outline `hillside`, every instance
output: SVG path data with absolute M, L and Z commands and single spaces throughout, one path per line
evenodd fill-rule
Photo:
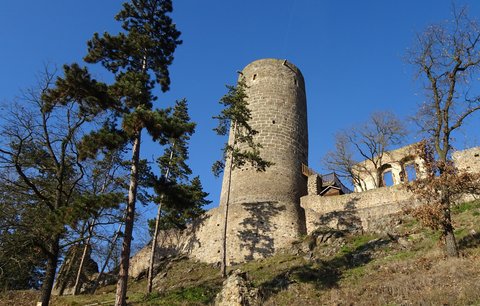
M 412 304 L 433 305 L 480 305 L 480 221 L 480 200 L 472 202 L 465 203 L 456 208 L 453 215 L 457 238 L 462 256 L 458 258 L 445 258 L 438 243 L 438 234 L 422 228 L 415 220 L 402 216 L 385 235 L 367 234 L 351 234 L 340 231 L 320 230 L 313 235 L 307 236 L 289 249 L 268 259 L 258 260 L 232 267 L 246 272 L 253 287 L 259 289 L 263 305 L 408 305 Z M 131 305 L 202 305 L 212 303 L 223 285 L 217 267 L 192 261 L 185 258 L 178 258 L 165 263 L 154 282 L 158 292 L 149 296 L 145 295 L 145 280 L 131 281 L 129 287 L 129 301 Z M 52 305 L 111 305 L 114 299 L 114 285 L 99 289 L 96 295 L 83 295 L 79 297 L 55 297 Z M 5 292 L 0 295 L 0 305 L 31 305 L 36 296 L 37 292 Z

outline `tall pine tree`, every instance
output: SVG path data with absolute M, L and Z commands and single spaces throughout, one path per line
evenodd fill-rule
M 111 87 L 110 93 L 120 102 L 120 106 L 114 109 L 118 121 L 121 121 L 121 131 L 129 142 L 132 149 L 130 180 L 125 227 L 115 305 L 126 305 L 126 298 L 129 262 L 136 201 L 140 173 L 140 149 L 142 132 L 144 128 L 151 136 L 154 141 L 166 144 L 173 133 L 178 132 L 175 122 L 169 119 L 169 110 L 154 109 L 153 102 L 157 99 L 152 92 L 156 84 L 160 85 L 161 90 L 165 92 L 169 89 L 170 81 L 168 68 L 173 60 L 173 54 L 177 46 L 182 43 L 179 39 L 180 33 L 176 28 L 168 14 L 172 12 L 172 0 L 132 0 L 123 4 L 123 8 L 115 18 L 122 23 L 123 32 L 113 35 L 105 33 L 101 36 L 96 33 L 88 43 L 88 55 L 84 58 L 89 63 L 100 63 L 108 70 L 115 74 L 115 82 Z M 117 131 L 113 129 L 107 130 L 113 125 L 107 126 L 104 135 L 96 134 L 91 140 L 100 144 L 104 139 L 110 139 Z
M 160 226 L 160 221 L 162 213 L 162 205 L 164 204 L 165 190 L 168 188 L 170 176 L 173 182 L 187 178 L 192 172 L 186 162 L 188 155 L 187 143 L 192 133 L 186 133 L 182 134 L 175 134 L 169 141 L 169 147 L 165 150 L 164 155 L 158 158 L 157 162 L 162 172 L 161 176 L 155 185 L 155 190 L 158 195 L 155 202 L 157 202 L 158 206 L 157 214 L 154 227 L 149 266 L 147 284 L 147 292 L 151 293 L 152 289 L 154 261 L 156 253 L 156 246 L 157 238 Z M 173 117 L 179 124 L 190 124 L 190 119 L 188 112 L 186 100 L 177 101 L 172 118 Z
M 153 272 L 159 230 L 174 227 L 182 229 L 186 227 L 187 223 L 201 215 L 204 211 L 202 207 L 211 202 L 205 199 L 208 194 L 203 192 L 202 186 L 198 177 L 189 182 L 188 179 L 192 172 L 190 168 L 186 162 L 188 158 L 188 142 L 193 131 L 182 133 L 175 133 L 169 141 L 170 145 L 165 151 L 164 155 L 158 158 L 157 162 L 162 171 L 162 177 L 155 183 L 156 200 L 158 207 L 157 216 L 153 226 L 153 237 L 152 241 L 147 290 L 150 294 L 152 290 Z M 180 127 L 184 125 L 192 125 L 188 112 L 187 104 L 185 99 L 177 102 L 173 110 L 172 119 Z

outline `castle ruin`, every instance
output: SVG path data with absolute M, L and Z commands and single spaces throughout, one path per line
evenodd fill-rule
M 302 235 L 312 233 L 317 227 L 326 225 L 337 228 L 355 226 L 362 230 L 377 231 L 384 230 L 380 221 L 384 218 L 402 211 L 403 205 L 411 205 L 413 201 L 412 195 L 397 185 L 415 179 L 408 174 L 408 167 L 414 164 L 415 175 L 422 176 L 422 160 L 412 152 L 411 146 L 385 153 L 381 170 L 371 169 L 364 163 L 362 169 L 371 171 L 362 172 L 363 186 L 354 186 L 357 192 L 331 196 L 324 196 L 321 176 L 311 171 L 307 171 L 308 149 L 307 110 L 304 79 L 299 69 L 286 60 L 262 59 L 250 63 L 238 74 L 246 81 L 248 100 L 252 115 L 251 126 L 259 132 L 254 140 L 262 144 L 261 156 L 274 164 L 263 172 L 258 172 L 247 165 L 232 170 L 227 236 L 227 263 L 231 264 L 269 256 L 281 249 L 288 246 Z M 229 160 L 226 164 L 219 207 L 210 210 L 183 231 L 174 230 L 164 231 L 157 240 L 159 250 L 158 257 L 170 254 L 185 254 L 192 258 L 209 263 L 220 262 L 222 221 L 226 195 Z M 480 147 L 470 149 L 453 153 L 453 159 L 460 168 L 480 173 Z M 150 247 L 146 247 L 132 258 L 130 273 L 134 278 L 147 269 Z M 374 181 L 372 174 L 376 171 L 391 173 L 394 186 L 379 188 L 383 183 Z

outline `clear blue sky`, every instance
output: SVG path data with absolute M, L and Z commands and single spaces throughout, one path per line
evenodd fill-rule
M 233 84 L 237 77 L 236 71 L 240 70 L 250 62 L 262 58 L 274 58 L 287 59 L 301 69 L 306 81 L 309 128 L 309 164 L 319 171 L 321 157 L 334 146 L 334 132 L 358 122 L 365 121 L 373 111 L 389 110 L 404 118 L 414 113 L 423 96 L 420 83 L 414 80 L 412 68 L 402 60 L 415 35 L 429 24 L 450 18 L 451 0 L 269 0 L 179 0 L 174 2 L 173 18 L 182 34 L 183 43 L 176 51 L 174 64 L 170 67 L 172 82 L 170 93 L 159 94 L 158 106 L 162 107 L 184 97 L 188 99 L 193 120 L 199 124 L 191 142 L 190 163 L 195 173 L 199 174 L 214 206 L 218 202 L 221 180 L 214 178 L 210 171 L 211 163 L 220 157 L 220 149 L 224 140 L 215 135 L 211 129 L 217 124 L 211 117 L 219 112 L 218 100 L 225 92 L 224 84 Z M 81 61 L 86 52 L 86 42 L 94 32 L 117 32 L 120 26 L 112 18 L 121 8 L 121 1 L 105 0 L 68 1 L 64 0 L 5 0 L 0 2 L 0 102 L 9 101 L 19 94 L 20 89 L 34 85 L 34 74 L 41 70 L 44 63 L 64 64 Z M 472 135 L 458 135 L 459 143 L 469 146 L 479 145 L 479 134 L 477 129 Z M 472 16 L 479 17 L 480 1 L 457 1 L 459 5 L 468 4 Z M 160 154 L 158 147 L 148 145 L 143 148 L 143 156 L 149 159 Z M 109 74 L 92 67 L 94 75 L 101 80 L 108 80 Z M 469 124 L 478 127 L 478 121 Z

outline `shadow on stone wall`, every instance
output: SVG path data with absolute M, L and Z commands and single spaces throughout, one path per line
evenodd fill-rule
M 241 228 L 243 228 L 237 235 L 241 242 L 240 247 L 248 251 L 248 255 L 245 256 L 244 260 L 253 260 L 257 254 L 261 257 L 272 256 L 275 250 L 274 240 L 271 235 L 277 228 L 272 224 L 272 219 L 282 211 L 286 209 L 284 205 L 280 205 L 275 201 L 270 201 L 268 202 L 262 202 L 246 203 L 242 204 L 243 208 L 249 215 L 240 223 Z
M 191 254 L 194 250 L 202 247 L 202 244 L 198 236 L 198 232 L 199 230 L 209 218 L 213 217 L 205 212 L 204 214 L 195 219 L 191 225 L 184 231 L 183 235 L 187 237 L 182 249 L 182 253 L 187 254 Z
M 350 201 L 346 203 L 344 207 L 339 207 L 339 211 L 334 211 L 324 214 L 314 223 L 315 227 L 321 227 L 323 226 L 334 227 L 339 230 L 346 230 L 350 232 L 363 232 L 362 220 L 358 217 L 357 212 L 356 203 L 360 200 L 359 197 L 353 197 Z

